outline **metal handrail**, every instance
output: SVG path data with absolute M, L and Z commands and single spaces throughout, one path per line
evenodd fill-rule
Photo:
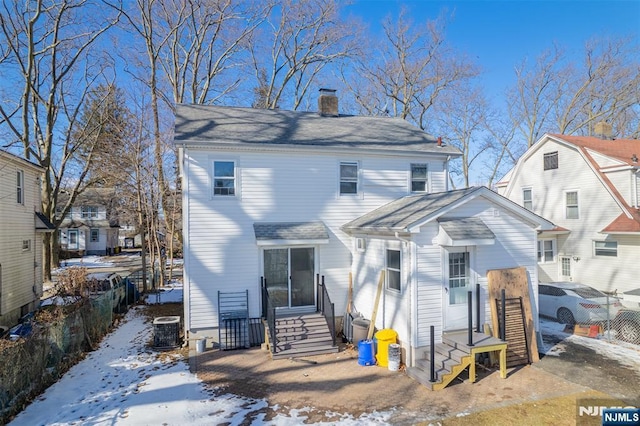
M 267 282 L 265 278 L 261 276 L 262 302 L 262 318 L 266 320 L 269 331 L 270 341 L 271 342 L 270 346 L 271 352 L 275 354 L 277 345 L 276 336 L 276 310 L 271 301 L 268 293 L 267 286 Z
M 325 278 L 323 275 L 320 281 L 319 273 L 316 275 L 317 287 L 317 311 L 321 313 L 325 318 L 329 327 L 332 339 L 332 343 L 335 347 L 336 341 L 335 318 L 335 307 L 330 298 L 325 283 Z

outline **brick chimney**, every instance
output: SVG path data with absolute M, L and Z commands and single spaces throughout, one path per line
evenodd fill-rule
M 612 125 L 608 123 L 603 121 L 604 122 L 597 122 L 594 127 L 594 130 L 595 136 L 601 139 L 606 140 L 611 140 L 612 138 Z
M 321 116 L 330 116 L 335 117 L 339 116 L 338 107 L 338 98 L 335 93 L 337 91 L 333 89 L 321 88 L 319 90 L 320 94 L 318 98 L 318 111 Z

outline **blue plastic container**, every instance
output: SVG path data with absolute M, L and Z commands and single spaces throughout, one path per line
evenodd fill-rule
M 361 340 L 358 344 L 358 351 L 359 355 L 358 360 L 358 364 L 362 366 L 371 366 L 376 364 L 374 354 L 374 350 L 373 341 L 369 339 L 365 340 Z

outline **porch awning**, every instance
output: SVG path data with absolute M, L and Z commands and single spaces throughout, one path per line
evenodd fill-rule
M 36 232 L 53 232 L 55 229 L 55 227 L 49 220 L 45 215 L 39 212 L 35 212 L 35 228 Z
M 304 245 L 327 244 L 329 241 L 329 236 L 326 227 L 323 222 L 318 221 L 316 222 L 283 222 L 261 223 L 254 223 L 254 230 L 257 246 L 279 245 Z
M 438 244 L 445 246 L 466 246 L 491 245 L 495 243 L 495 235 L 480 218 L 471 217 L 467 218 L 439 219 L 439 232 L 436 238 Z

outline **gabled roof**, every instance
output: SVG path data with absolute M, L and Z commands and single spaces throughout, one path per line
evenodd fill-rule
M 579 136 L 572 136 L 556 134 L 550 134 L 549 136 L 566 141 L 578 147 L 588 149 L 617 160 L 631 166 L 639 166 L 638 159 L 640 156 L 640 140 L 628 139 L 622 139 L 608 140 L 595 137 Z M 634 153 L 636 156 L 636 162 L 632 161 Z
M 406 121 L 398 118 L 340 115 L 336 117 L 322 116 L 316 113 L 292 111 L 201 105 L 191 105 L 179 104 L 176 109 L 174 142 L 178 145 L 198 146 L 251 147 L 265 149 L 281 147 L 365 150 L 430 153 L 457 156 L 462 155 L 457 148 L 443 144 L 439 145 L 437 139 Z
M 610 158 L 621 166 L 635 168 L 640 167 L 640 140 L 630 139 L 620 139 L 610 140 L 587 136 L 575 136 L 555 134 L 546 134 L 524 154 L 513 169 L 508 172 L 498 185 L 504 188 L 520 166 L 549 140 L 574 148 L 585 160 L 596 176 L 621 209 L 623 213 L 599 232 L 604 233 L 640 233 L 640 210 L 629 205 L 605 172 L 605 168 L 600 166 L 594 157 L 594 153 Z
M 484 197 L 501 206 L 510 210 L 533 225 L 545 229 L 554 229 L 554 224 L 494 192 L 485 187 L 472 187 L 465 189 L 419 195 L 411 195 L 398 199 L 376 209 L 344 225 L 341 229 L 347 232 L 369 231 L 382 232 L 400 232 L 404 233 L 417 232 L 419 228 L 425 224 L 438 218 L 473 199 L 480 196 Z
M 592 155 L 591 151 L 613 158 L 628 166 L 637 167 L 640 154 L 640 140 L 621 139 L 611 140 L 605 140 L 593 137 L 550 135 L 552 137 L 574 145 L 589 164 L 596 175 L 621 208 L 623 213 L 599 232 L 612 234 L 623 233 L 640 233 L 640 210 L 629 205 L 613 183 L 604 172 Z
M 14 162 L 23 166 L 29 167 L 39 172 L 44 172 L 44 168 L 30 161 L 9 152 L 0 149 L 0 159 L 4 159 L 8 161 Z
M 74 203 L 75 206 L 110 206 L 113 202 L 116 193 L 114 188 L 89 188 L 76 195 Z M 61 205 L 67 202 L 69 198 L 69 193 L 66 191 L 61 191 L 58 196 L 58 204 Z

